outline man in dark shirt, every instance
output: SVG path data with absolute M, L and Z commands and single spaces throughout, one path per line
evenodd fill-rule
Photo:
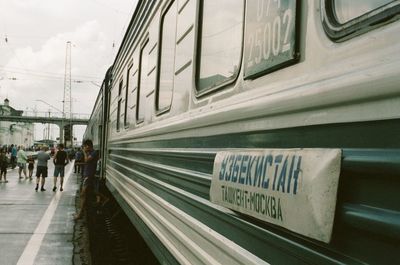
M 83 146 L 84 162 L 85 162 L 83 174 L 84 178 L 82 185 L 81 195 L 80 193 L 81 198 L 80 202 L 81 206 L 77 215 L 76 213 L 75 219 L 80 219 L 83 215 L 86 205 L 89 194 L 93 194 L 94 190 L 96 169 L 98 157 L 98 152 L 93 149 L 93 142 L 89 139 L 84 141 Z
M 54 184 L 53 191 L 54 193 L 57 189 L 57 177 L 60 176 L 60 191 L 63 191 L 63 183 L 64 179 L 65 167 L 68 163 L 68 159 L 67 154 L 64 150 L 64 146 L 63 144 L 59 144 L 58 146 L 58 150 L 54 157 L 53 161 L 55 165 L 54 174 Z

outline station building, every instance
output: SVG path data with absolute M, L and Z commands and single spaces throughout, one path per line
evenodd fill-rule
M 25 147 L 31 147 L 34 143 L 34 124 L 32 123 L 19 122 L 1 121 L 0 117 L 0 146 L 9 145 L 13 144 L 16 145 L 21 145 Z M 10 106 L 10 101 L 6 98 L 3 104 L 0 104 L 0 116 L 22 116 L 23 112 L 22 110 L 17 110 Z

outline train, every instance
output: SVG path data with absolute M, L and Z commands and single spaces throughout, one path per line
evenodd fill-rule
M 107 71 L 83 138 L 91 139 L 101 154 L 102 172 L 107 187 L 161 264 L 400 264 L 400 72 L 400 2 L 388 0 L 371 1 L 319 0 L 307 1 L 285 0 L 145 0 L 138 3 L 112 66 Z

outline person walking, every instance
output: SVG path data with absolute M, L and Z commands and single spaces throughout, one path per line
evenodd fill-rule
M 21 179 L 22 178 L 21 173 L 22 171 L 24 174 L 25 178 L 27 178 L 26 167 L 27 160 L 28 158 L 24 150 L 24 147 L 22 146 L 20 146 L 18 151 L 17 154 L 17 162 L 19 169 L 18 174 L 19 172 L 19 179 Z
M 95 175 L 96 171 L 97 163 L 99 156 L 97 151 L 93 149 L 93 142 L 88 139 L 84 141 L 83 146 L 84 150 L 83 150 L 85 166 L 83 172 L 84 179 L 82 184 L 82 188 L 80 196 L 81 200 L 80 201 L 80 208 L 79 212 L 75 216 L 75 220 L 82 218 L 86 207 L 89 196 L 95 196 Z
M 28 165 L 28 171 L 29 179 L 32 180 L 32 178 L 34 167 L 34 162 L 35 162 L 33 157 L 32 156 L 31 154 L 29 157 L 28 155 L 28 161 L 27 159 Z
M 2 180 L 4 176 L 4 183 L 7 183 L 8 181 L 6 175 L 7 175 L 8 159 L 6 155 L 6 151 L 3 149 L 1 149 L 0 152 L 0 183 Z
M 65 167 L 68 163 L 68 159 L 67 154 L 64 150 L 64 145 L 59 143 L 58 148 L 58 149 L 55 155 L 54 156 L 53 161 L 55 165 L 54 174 L 54 182 L 53 191 L 54 193 L 57 189 L 57 179 L 59 175 L 60 177 L 60 191 L 63 191 L 63 184 L 65 171 Z
M 46 147 L 41 147 L 41 151 L 38 153 L 37 158 L 36 177 L 36 186 L 35 190 L 38 191 L 40 180 L 41 177 L 41 191 L 46 191 L 46 189 L 44 189 L 45 181 L 45 180 L 48 175 L 48 168 L 47 164 L 51 157 L 50 156 L 46 151 Z

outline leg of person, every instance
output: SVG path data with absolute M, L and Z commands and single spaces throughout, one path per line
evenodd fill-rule
M 53 191 L 54 193 L 57 189 L 57 185 L 56 187 L 57 181 L 57 176 L 54 176 L 54 180 Z
M 45 180 L 48 175 L 48 169 L 47 167 L 43 167 L 42 175 L 41 184 L 41 191 L 45 191 L 44 187 L 45 183 Z
M 60 173 L 59 166 L 56 165 L 54 171 L 54 180 L 53 191 L 54 193 L 57 189 L 57 178 Z
M 74 219 L 76 220 L 82 218 L 84 214 L 86 205 L 86 199 L 87 187 L 85 186 L 83 186 L 80 195 L 80 208 L 78 212 L 75 216 Z
M 60 168 L 60 191 L 63 191 L 64 173 L 65 175 L 65 166 L 64 166 Z
M 40 175 L 37 175 L 36 178 L 36 184 L 35 191 L 38 191 L 40 179 Z
M 38 190 L 40 179 L 40 166 L 37 166 L 36 171 L 36 184 L 35 191 L 39 191 Z
M 80 195 L 80 208 L 79 212 L 75 215 L 75 220 L 78 219 L 82 218 L 85 212 L 86 212 L 87 202 L 89 194 L 93 188 L 92 180 L 87 177 L 85 177 L 82 183 L 82 189 Z
M 13 170 L 16 166 L 15 159 L 15 157 L 14 156 L 11 156 L 11 166 Z
M 41 191 L 45 191 L 44 187 L 45 183 L 45 178 L 46 177 L 42 176 L 41 181 Z
M 60 191 L 63 191 L 63 188 L 64 176 L 61 176 L 60 179 Z
M 2 170 L 2 174 L 1 172 L 2 176 L 4 176 L 4 183 L 7 183 L 8 182 L 7 178 L 6 174 L 7 176 L 7 168 L 3 168 Z
M 23 178 L 22 177 L 21 175 L 22 171 L 22 166 L 20 165 L 18 165 L 18 169 L 19 179 Z
M 23 171 L 25 179 L 27 179 L 27 177 L 28 179 L 26 170 L 26 166 L 24 163 L 23 170 Z

